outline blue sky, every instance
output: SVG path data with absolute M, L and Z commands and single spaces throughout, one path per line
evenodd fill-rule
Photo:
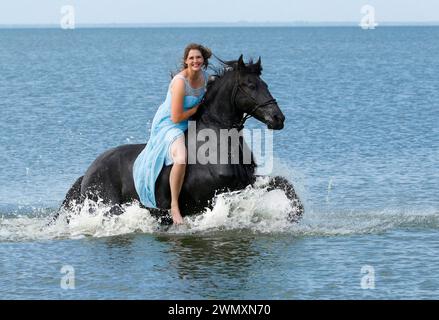
M 247 21 L 252 22 L 280 22 L 301 21 L 322 22 L 359 21 L 362 16 L 360 10 L 363 5 L 368 4 L 375 6 L 377 22 L 418 22 L 439 21 L 439 0 L 433 0 L 209 0 L 73 0 L 0 0 L 0 24 L 59 24 L 61 14 L 59 9 L 64 5 L 74 5 L 76 13 L 76 23 L 80 24 L 123 23 L 168 23 L 227 22 Z

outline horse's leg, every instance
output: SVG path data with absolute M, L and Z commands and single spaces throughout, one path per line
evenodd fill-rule
M 291 202 L 292 206 L 292 210 L 289 212 L 288 217 L 289 221 L 296 222 L 300 219 L 304 212 L 304 208 L 302 203 L 296 193 L 293 186 L 286 178 L 280 176 L 270 177 L 270 182 L 269 180 L 267 191 L 278 189 L 283 190 L 287 197 Z
M 101 190 L 101 191 L 97 193 L 101 196 L 102 204 L 111 208 L 103 215 L 107 216 L 111 216 L 118 215 L 116 216 L 123 214 L 124 212 L 121 206 L 121 199 L 119 190 L 115 187 L 111 185 L 106 185 L 105 190 Z
M 112 178 L 109 172 L 106 172 L 103 174 L 99 172 L 86 178 L 84 178 L 81 191 L 84 198 L 86 198 L 94 202 L 98 203 L 99 202 L 111 209 L 105 214 L 106 216 L 119 215 L 123 213 L 121 206 L 121 194 L 120 189 L 117 184 L 113 183 Z
M 66 196 L 60 207 L 53 217 L 52 218 L 51 222 L 48 224 L 51 224 L 56 221 L 59 217 L 62 211 L 73 211 L 75 205 L 81 205 L 84 199 L 83 198 L 81 194 L 81 184 L 84 176 L 80 176 L 71 187 L 66 195 Z M 65 219 L 69 222 L 69 216 Z
M 169 210 L 160 209 L 156 209 L 148 208 L 148 209 L 150 213 L 161 225 L 168 226 L 173 224 L 173 221 L 171 215 L 169 214 Z
M 79 177 L 69 190 L 61 206 L 61 209 L 66 209 L 71 210 L 73 205 L 78 205 L 82 203 L 83 199 L 81 195 L 81 185 L 83 178 L 83 176 Z

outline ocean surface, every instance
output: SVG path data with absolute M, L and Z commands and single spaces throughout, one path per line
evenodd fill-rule
M 211 28 L 56 29 L 0 29 L 0 299 L 439 299 L 439 27 L 379 27 L 373 31 L 353 27 L 267 28 Z M 305 206 L 305 215 L 297 225 L 285 222 L 286 197 L 282 192 L 252 188 L 216 197 L 214 208 L 197 217 L 186 219 L 186 225 L 166 231 L 144 210 L 135 205 L 127 208 L 124 216 L 104 218 L 105 207 L 98 203 L 87 203 L 88 207 L 97 207 L 96 215 L 84 210 L 67 225 L 63 221 L 47 226 L 70 186 L 104 150 L 123 144 L 144 143 L 155 111 L 165 97 L 171 73 L 178 68 L 183 49 L 188 42 L 199 42 L 211 47 L 216 55 L 226 60 L 237 59 L 242 52 L 246 59 L 262 57 L 263 77 L 286 116 L 285 129 L 274 132 L 274 174 L 290 178 Z M 248 128 L 264 128 L 263 124 L 251 118 Z

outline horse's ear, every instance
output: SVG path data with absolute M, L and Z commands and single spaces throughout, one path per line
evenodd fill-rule
M 241 70 L 245 68 L 245 64 L 243 60 L 243 54 L 241 54 L 238 60 L 238 69 Z
M 259 55 L 259 58 L 256 64 L 259 69 L 261 66 L 261 58 Z

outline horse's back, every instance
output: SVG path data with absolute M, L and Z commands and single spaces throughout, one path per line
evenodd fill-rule
M 134 161 L 144 148 L 146 144 L 133 144 L 129 145 L 124 145 L 113 148 L 106 151 L 97 157 L 90 166 L 86 172 L 82 181 L 81 190 L 85 193 L 100 191 L 104 193 L 110 192 L 112 198 L 117 197 L 119 201 L 131 201 L 137 198 L 137 194 L 135 190 L 132 173 Z
M 146 146 L 143 144 L 124 145 L 112 148 L 104 152 L 97 157 L 86 171 L 85 176 L 91 175 L 97 172 L 102 172 L 108 170 L 116 170 L 126 166 L 127 165 L 132 164 L 144 148 Z

